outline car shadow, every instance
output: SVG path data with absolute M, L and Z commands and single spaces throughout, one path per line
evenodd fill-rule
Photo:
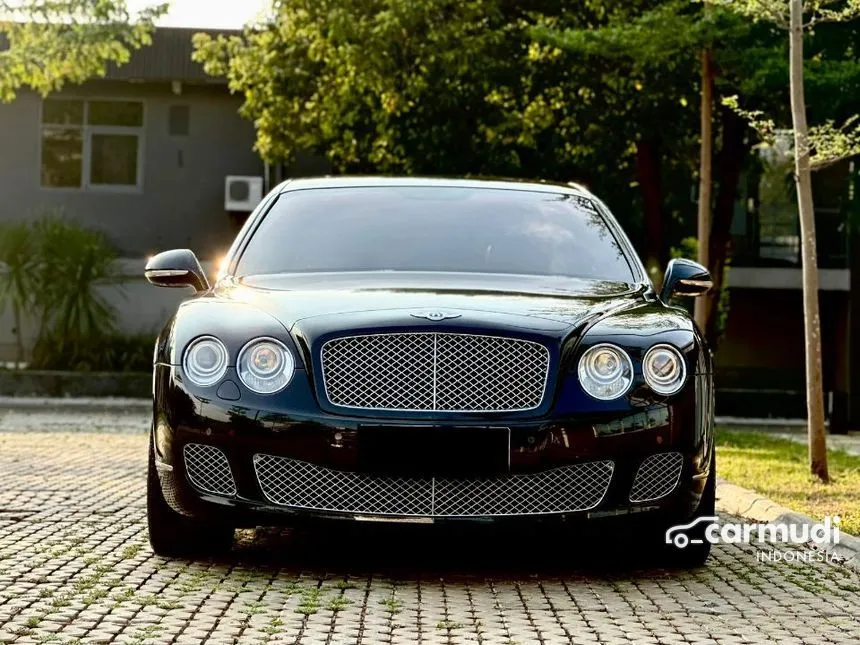
M 291 529 L 261 528 L 239 532 L 233 550 L 220 561 L 225 564 L 327 575 L 371 575 L 402 579 L 448 576 L 508 577 L 586 575 L 654 575 L 654 569 L 663 567 L 659 554 L 646 547 L 647 539 L 635 531 L 621 533 L 592 530 L 547 529 L 515 530 L 497 527 L 444 528 L 423 526 L 334 524 L 330 527 Z

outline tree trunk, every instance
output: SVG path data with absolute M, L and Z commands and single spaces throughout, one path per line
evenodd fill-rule
M 827 461 L 823 395 L 818 278 L 815 225 L 811 180 L 810 156 L 805 108 L 803 61 L 803 9 L 802 0 L 790 0 L 790 89 L 795 151 L 795 178 L 797 191 L 802 247 L 802 263 L 807 394 L 809 456 L 811 473 L 824 482 L 829 482 Z
M 710 48 L 702 50 L 700 126 L 700 162 L 697 231 L 698 248 L 697 261 L 705 267 L 709 267 L 709 254 L 711 219 L 710 215 L 712 182 L 711 177 L 712 145 L 712 99 L 713 73 Z M 709 304 L 709 298 L 700 297 L 696 299 L 694 313 L 695 321 L 704 334 L 707 325 Z
M 662 198 L 660 178 L 660 159 L 656 144 L 652 140 L 644 139 L 637 142 L 636 163 L 636 173 L 639 184 L 643 202 L 645 237 L 645 265 L 650 278 L 658 289 L 662 278 L 662 271 L 665 266 L 665 239 L 663 227 Z
M 750 146 L 745 139 L 747 123 L 730 108 L 720 107 L 720 113 L 722 146 L 718 154 L 716 166 L 718 190 L 714 207 L 710 235 L 708 268 L 712 275 L 714 285 L 710 292 L 698 299 L 707 299 L 708 315 L 704 329 L 705 336 L 712 350 L 716 349 L 719 336 L 719 301 L 723 286 L 730 244 L 731 225 L 733 217 L 742 167 Z

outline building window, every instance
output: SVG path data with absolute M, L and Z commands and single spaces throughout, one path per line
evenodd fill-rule
M 108 189 L 135 189 L 141 186 L 141 144 L 143 132 L 143 103 L 136 101 L 63 99 L 47 99 L 43 101 L 41 132 L 41 185 L 45 187 Z

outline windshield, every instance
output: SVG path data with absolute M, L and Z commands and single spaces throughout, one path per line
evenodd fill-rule
M 415 271 L 562 276 L 634 282 L 634 275 L 616 239 L 590 199 L 575 195 L 486 188 L 385 186 L 297 190 L 281 195 L 252 236 L 236 267 L 237 276 L 279 273 L 381 271 Z

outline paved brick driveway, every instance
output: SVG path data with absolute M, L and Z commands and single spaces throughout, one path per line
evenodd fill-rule
M 349 644 L 404 643 L 774 643 L 860 643 L 860 580 L 855 573 L 828 563 L 758 563 L 753 548 L 719 546 L 707 567 L 690 573 L 616 565 L 617 550 L 589 540 L 581 544 L 557 543 L 545 535 L 532 541 L 484 533 L 467 536 L 428 536 L 385 527 L 366 533 L 244 531 L 230 557 L 221 561 L 168 561 L 152 555 L 146 540 L 143 497 L 146 437 L 137 429 L 124 434 L 0 432 L 0 642 L 255 643 Z

